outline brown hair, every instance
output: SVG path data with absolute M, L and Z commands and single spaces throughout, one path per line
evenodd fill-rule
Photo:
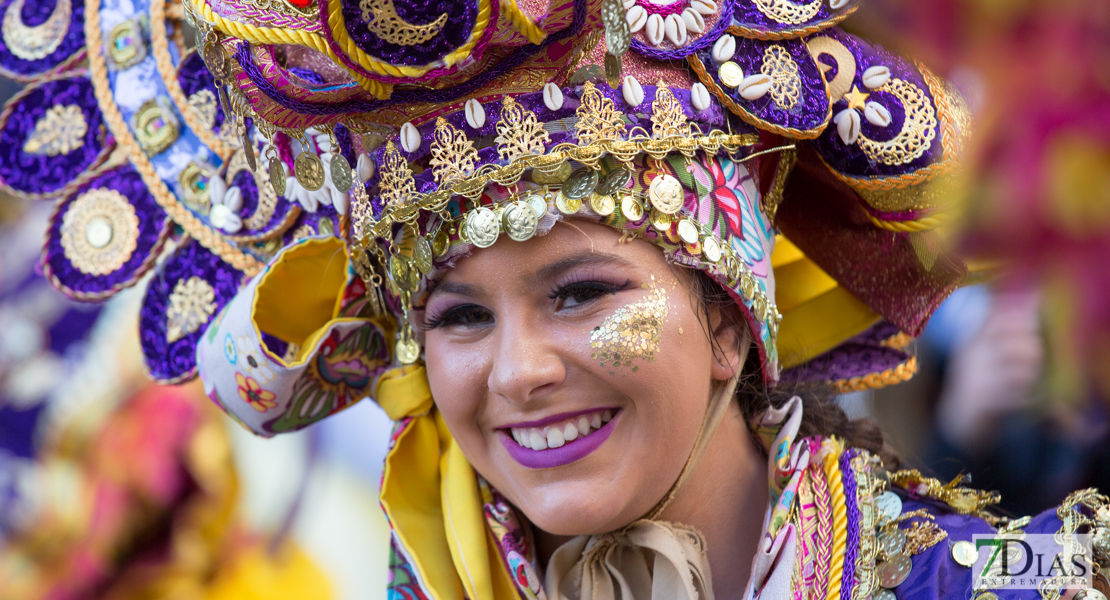
M 737 389 L 736 396 L 745 419 L 750 422 L 770 407 L 781 407 L 794 396 L 799 396 L 803 403 L 803 417 L 799 432 L 803 436 L 838 436 L 849 446 L 864 449 L 880 457 L 887 469 L 897 469 L 901 459 L 887 441 L 877 421 L 872 418 L 851 420 L 837 403 L 835 390 L 829 385 L 803 383 L 770 387 L 763 381 L 759 352 L 750 351 L 747 357 Z M 713 344 L 717 342 L 709 330 L 711 309 L 719 311 L 723 324 L 742 331 L 748 329 L 748 325 L 731 295 L 702 271 L 686 270 L 692 273 L 691 289 L 699 301 L 698 313 L 705 332 Z

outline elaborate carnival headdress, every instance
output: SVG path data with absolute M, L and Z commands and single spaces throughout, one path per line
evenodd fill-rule
M 280 384 L 295 385 L 307 371 L 329 369 L 308 359 L 330 343 L 329 356 L 358 357 L 357 375 L 326 376 L 319 407 L 286 407 L 281 417 L 249 408 L 231 411 L 263 433 L 297 428 L 357 401 L 387 369 L 420 360 L 405 314 L 430 276 L 502 235 L 520 241 L 544 233 L 560 218 L 589 218 L 661 246 L 672 261 L 705 271 L 734 295 L 756 336 L 766 380 L 827 381 L 847 390 L 880 386 L 912 375 L 913 359 L 901 349 L 941 300 L 968 275 L 963 264 L 944 253 L 936 230 L 951 215 L 949 178 L 968 128 L 968 112 L 959 94 L 923 66 L 861 41 L 835 26 L 858 8 L 856 0 L 673 0 L 477 0 L 432 2 L 413 0 L 186 0 L 182 5 L 159 0 L 10 0 L 4 4 L 0 70 L 27 85 L 0 114 L 0 185 L 11 194 L 58 201 L 42 259 L 52 283 L 71 297 L 101 301 L 151 272 L 141 315 L 143 350 L 151 376 L 170 383 L 195 376 L 197 347 L 205 331 L 233 357 L 239 337 L 259 338 L 260 358 L 278 366 Z M 217 327 L 212 323 L 244 285 L 261 298 Z M 345 248 L 350 270 L 313 271 L 339 248 Z M 280 307 L 279 299 L 312 304 L 311 311 Z M 186 44 L 186 23 L 195 29 L 196 49 Z M 353 330 L 364 331 L 357 343 L 343 344 Z

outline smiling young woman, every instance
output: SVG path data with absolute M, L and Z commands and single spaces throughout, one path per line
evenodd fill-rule
M 142 306 L 142 344 L 150 374 L 166 383 L 200 375 L 210 398 L 248 429 L 266 437 L 304 428 L 367 397 L 395 419 L 380 501 L 393 529 L 390 590 L 397 598 L 594 599 L 833 599 L 972 597 L 973 534 L 1086 531 L 1101 526 L 1098 560 L 1110 559 L 1110 502 L 1092 491 L 1028 522 L 990 514 L 991 495 L 895 471 L 897 461 L 872 422 L 848 422 L 831 392 L 878 388 L 908 379 L 916 362 L 904 349 L 933 311 L 969 274 L 936 230 L 954 214 L 949 178 L 969 133 L 970 114 L 959 92 L 924 67 L 838 29 L 859 0 L 186 0 L 178 13 L 110 0 L 52 13 L 53 0 L 18 2 L 5 18 L 0 70 L 36 80 L 0 113 L 0 188 L 39 196 L 26 165 L 41 165 L 62 195 L 44 246 L 44 266 L 54 285 L 80 299 L 104 298 L 141 279 L 159 261 Z M 33 59 L 17 5 L 51 18 L 54 53 Z M 197 27 L 197 53 L 170 52 L 167 31 Z M 87 47 L 89 76 L 65 70 L 75 48 Z M 115 140 L 130 164 L 99 165 Z

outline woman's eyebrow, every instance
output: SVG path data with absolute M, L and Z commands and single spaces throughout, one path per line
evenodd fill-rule
M 480 288 L 474 285 L 458 282 L 444 281 L 440 281 L 435 283 L 429 291 L 428 296 L 439 293 L 445 293 L 458 295 L 466 297 L 476 298 L 481 295 Z
M 568 271 L 585 266 L 592 266 L 615 265 L 625 267 L 633 267 L 631 263 L 618 255 L 594 252 L 584 252 L 577 255 L 567 257 L 541 267 L 525 278 L 528 283 L 535 286 L 541 285 L 559 276 Z

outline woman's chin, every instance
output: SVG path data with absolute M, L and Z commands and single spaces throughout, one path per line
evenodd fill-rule
M 546 532 L 554 535 L 565 536 L 589 535 L 603 533 L 619 529 L 636 519 L 641 514 L 627 506 L 626 499 L 613 498 L 598 494 L 578 493 L 569 490 L 563 493 L 549 493 L 540 498 L 535 497 L 543 493 L 529 493 L 530 498 L 518 506 L 533 525 Z M 609 485 L 601 489 L 612 490 Z

